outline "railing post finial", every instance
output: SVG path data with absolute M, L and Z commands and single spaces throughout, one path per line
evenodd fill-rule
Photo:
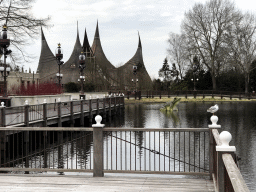
M 217 124 L 218 120 L 218 117 L 216 115 L 212 115 L 210 119 L 212 123 L 212 124 L 207 126 L 210 128 L 222 128 L 220 127 L 222 126 Z
M 102 119 L 101 115 L 97 115 L 95 118 L 96 124 L 93 124 L 92 127 L 104 127 L 105 125 L 106 124 L 101 124 Z
M 46 99 L 44 99 L 43 103 L 47 103 Z
M 29 105 L 29 104 L 28 100 L 25 100 L 25 105 Z
M 4 103 L 5 104 L 6 103 L 2 102 L 1 103 L 1 107 L 5 107 Z
M 219 151 L 232 152 L 236 151 L 236 147 L 234 146 L 229 146 L 229 142 L 231 141 L 232 137 L 232 135 L 227 131 L 222 131 L 219 136 L 222 144 L 220 146 L 216 146 L 216 151 Z

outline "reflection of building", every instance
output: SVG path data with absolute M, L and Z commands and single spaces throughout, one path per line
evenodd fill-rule
M 61 67 L 61 72 L 63 75 L 62 83 L 65 84 L 69 82 L 77 82 L 80 76 L 79 71 L 79 54 L 83 51 L 85 52 L 86 56 L 85 80 L 87 83 L 91 83 L 95 84 L 98 90 L 123 89 L 129 90 L 134 86 L 131 80 L 134 76 L 132 72 L 133 65 L 138 65 L 138 73 L 137 77 L 139 80 L 138 85 L 138 89 L 147 89 L 151 88 L 152 82 L 147 72 L 143 62 L 141 41 L 139 36 L 139 42 L 137 50 L 134 56 L 126 63 L 122 66 L 117 68 L 109 62 L 104 53 L 101 44 L 99 33 L 98 22 L 97 24 L 94 39 L 92 46 L 90 46 L 87 36 L 86 30 L 84 37 L 83 45 L 81 45 L 78 31 L 73 51 L 69 59 Z M 40 75 L 40 82 L 48 81 L 53 80 L 57 82 L 56 74 L 58 70 L 58 66 L 55 57 L 51 51 L 48 45 L 45 37 L 42 30 L 42 42 L 41 53 L 40 57 L 37 71 Z
M 10 71 L 10 72 L 7 78 L 7 85 L 8 95 L 16 94 L 15 93 L 14 89 L 19 88 L 22 86 L 26 87 L 33 84 L 33 83 L 38 84 L 39 80 L 39 74 L 27 73 L 16 71 Z M 4 81 L 3 83 L 3 78 L 4 77 L 0 76 L 0 92 L 2 96 L 3 91 L 3 87 Z

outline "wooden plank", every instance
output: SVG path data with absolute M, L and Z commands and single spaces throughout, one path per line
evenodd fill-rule
M 220 146 L 222 143 L 220 139 L 218 130 L 216 129 L 212 129 L 213 136 L 216 142 L 217 146 Z
M 111 127 L 106 127 L 102 129 L 104 130 L 102 131 L 151 131 L 149 132 L 157 131 L 161 131 L 161 132 L 165 131 L 169 132 L 167 131 L 173 132 L 177 131 L 178 132 L 208 132 L 209 130 L 209 128 L 129 128 L 123 127 L 125 128 Z
M 0 131 L 9 131 L 13 130 L 18 131 L 93 131 L 93 128 L 77 127 L 0 127 Z
M 240 171 L 237 166 L 231 154 L 223 154 L 222 157 L 223 161 L 229 176 L 231 182 L 235 192 L 249 192 L 249 190 L 242 176 Z
M 1 191 L 102 191 L 106 192 L 113 191 L 125 191 L 129 192 L 140 191 L 158 191 L 165 192 L 163 191 L 194 192 L 203 192 L 214 191 L 214 189 L 212 181 L 205 179 L 181 178 L 174 178 L 166 176 L 150 177 L 140 176 L 129 176 L 120 174 L 116 175 L 107 175 L 104 177 L 91 177 L 93 176 L 88 174 L 82 175 L 63 175 L 61 176 L 49 174 L 35 174 L 23 175 L 17 174 L 13 175 L 9 174 L 0 174 L 0 187 Z

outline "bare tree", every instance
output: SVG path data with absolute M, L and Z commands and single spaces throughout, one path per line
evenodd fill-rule
M 232 24 L 233 19 L 237 12 L 233 3 L 228 0 L 210 0 L 204 4 L 200 3 L 195 4 L 193 8 L 186 13 L 185 12 L 185 17 L 182 23 L 182 30 L 188 40 L 187 46 L 189 50 L 192 50 L 198 54 L 202 60 L 202 63 L 207 67 L 211 74 L 212 78 L 212 85 L 214 90 L 216 90 L 216 76 L 221 65 L 223 65 L 223 62 L 220 63 L 222 54 L 220 55 L 224 37 L 224 33 Z
M 185 36 L 184 34 L 179 35 L 171 32 L 169 35 L 169 37 L 168 41 L 169 47 L 167 50 L 171 59 L 172 60 L 177 64 L 180 78 L 182 80 L 187 68 L 188 64 L 188 54 L 186 49 L 186 45 Z
M 32 57 L 24 51 L 24 47 L 29 44 L 30 40 L 37 38 L 40 33 L 40 26 L 49 27 L 48 23 L 50 19 L 49 16 L 45 18 L 39 19 L 34 17 L 31 13 L 32 4 L 34 3 L 34 0 L 0 0 L 0 25 L 6 24 L 8 28 L 8 39 L 10 37 L 13 54 L 11 54 L 12 62 L 17 63 L 25 61 L 29 61 Z
M 249 78 L 250 71 L 253 70 L 252 64 L 256 57 L 256 19 L 255 15 L 254 15 L 250 13 L 245 13 L 241 18 L 241 19 L 235 21 L 232 26 L 225 34 L 227 46 L 229 49 L 229 54 L 230 60 L 232 60 L 234 66 L 239 68 L 244 75 L 245 79 L 245 93 L 247 93 L 248 92 Z

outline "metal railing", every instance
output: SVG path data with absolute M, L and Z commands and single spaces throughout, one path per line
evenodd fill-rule
M 190 96 L 193 96 L 194 98 L 199 97 L 199 96 L 204 98 L 209 96 L 213 98 L 216 97 L 233 99 L 234 98 L 243 99 L 247 99 L 249 100 L 256 97 L 255 93 L 234 92 L 224 91 L 204 90 L 195 90 L 197 91 L 188 90 L 182 91 L 184 90 L 172 91 L 161 91 L 153 90 L 149 90 L 147 91 L 139 91 L 136 93 L 127 92 L 126 94 L 126 98 L 128 99 L 133 98 L 141 99 L 142 98 L 152 98 L 156 97 L 161 99 L 163 97 L 168 97 L 175 96 L 184 97 L 186 98 Z
M 67 172 L 75 172 L 79 171 L 84 172 L 92 172 L 94 168 L 93 156 L 98 154 L 94 154 L 94 150 L 93 143 L 97 145 L 103 145 L 104 151 L 103 155 L 104 163 L 104 172 L 153 173 L 205 175 L 209 175 L 209 138 L 209 129 L 170 129 L 172 128 L 160 129 L 132 128 L 103 128 L 103 141 L 92 141 L 92 130 L 98 128 L 86 128 L 34 127 L 23 127 L 21 128 L 0 128 L 1 141 L 0 171 L 44 171 Z

